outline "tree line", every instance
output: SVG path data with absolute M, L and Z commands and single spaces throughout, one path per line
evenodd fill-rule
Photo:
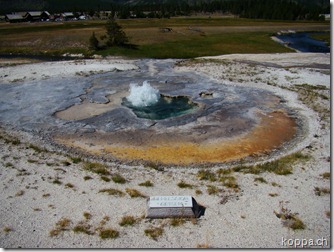
M 262 19 L 285 20 L 322 20 L 325 18 L 319 14 L 330 13 L 330 2 L 321 4 L 322 5 L 311 4 L 307 5 L 294 0 L 214 0 L 210 1 L 206 0 L 181 1 L 173 0 L 167 1 L 149 1 L 136 4 L 111 4 L 111 9 L 117 13 L 117 17 L 122 19 L 131 18 L 167 18 L 175 16 L 188 15 L 196 13 L 216 13 L 216 12 L 232 14 L 244 18 Z
M 287 20 L 320 20 L 324 18 L 318 14 L 330 13 L 330 2 L 323 0 L 311 1 L 309 0 L 307 4 L 301 0 L 207 0 L 157 0 L 153 1 L 149 0 L 133 1 L 114 1 L 68 0 L 34 0 L 26 1 L 20 0 L 14 1 L 10 0 L 0 0 L 0 6 L 5 5 L 2 7 L 10 8 L 14 11 L 24 7 L 29 9 L 28 1 L 30 4 L 30 11 L 33 6 L 37 10 L 42 8 L 51 12 L 62 11 L 83 11 L 92 13 L 100 11 L 110 10 L 117 14 L 117 18 L 166 18 L 183 15 L 190 15 L 196 13 L 216 13 L 216 12 L 232 14 L 244 18 Z

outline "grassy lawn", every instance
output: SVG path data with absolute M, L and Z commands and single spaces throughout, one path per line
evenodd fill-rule
M 212 35 L 204 37 L 199 37 L 195 39 L 186 39 L 171 41 L 166 41 L 158 43 L 140 45 L 137 50 L 133 49 L 112 48 L 102 51 L 101 54 L 106 55 L 124 55 L 130 57 L 168 58 L 172 57 L 175 58 L 190 58 L 204 56 L 210 56 L 234 53 L 270 53 L 291 52 L 293 51 L 278 44 L 270 39 L 270 35 L 268 33 L 258 32 L 245 32 L 243 33 L 225 33 L 216 35 Z
M 330 44 L 330 32 L 327 32 L 323 34 L 311 34 L 311 37 L 315 39 L 324 41 L 325 42 L 330 46 L 331 42 Z
M 94 31 L 99 40 L 105 33 L 105 21 L 82 21 L 58 23 L 24 23 L 18 24 L 0 23 L 0 54 L 6 54 L 10 53 L 60 55 L 64 53 L 82 53 L 86 55 L 96 54 L 135 57 L 162 58 L 189 58 L 201 56 L 237 53 L 271 53 L 290 52 L 292 51 L 272 41 L 270 36 L 277 31 L 291 29 L 299 31 L 326 30 L 330 30 L 330 23 L 307 22 L 268 21 L 233 18 L 182 17 L 184 18 L 158 19 L 131 19 L 118 21 L 130 39 L 130 43 L 136 45 L 138 49 L 120 48 L 111 48 L 95 52 L 88 50 L 90 36 Z M 171 28 L 171 32 L 164 32 L 160 29 L 166 27 Z

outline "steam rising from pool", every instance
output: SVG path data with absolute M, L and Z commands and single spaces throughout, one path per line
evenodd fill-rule
M 135 113 L 137 117 L 142 118 L 156 120 L 161 120 L 166 118 L 178 116 L 189 113 L 193 111 L 197 108 L 197 104 L 191 101 L 188 97 L 184 96 L 178 96 L 174 97 L 161 94 L 159 90 L 151 86 L 148 81 L 144 81 L 142 87 L 135 83 L 130 84 L 130 95 L 122 99 L 122 105 L 128 107 Z
M 150 85 L 148 81 L 144 81 L 142 86 L 140 86 L 136 83 L 131 83 L 130 86 L 130 95 L 126 97 L 127 99 L 133 106 L 138 107 L 145 107 L 150 106 L 157 103 L 159 101 L 160 97 L 160 93 L 158 89 L 156 89 Z

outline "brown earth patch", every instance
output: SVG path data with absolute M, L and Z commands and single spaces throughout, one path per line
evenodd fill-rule
M 203 141 L 191 140 L 191 131 L 187 137 L 176 134 L 172 138 L 170 133 L 163 134 L 159 134 L 159 137 L 154 136 L 154 131 L 151 132 L 151 140 L 145 141 L 146 136 L 142 138 L 138 137 L 135 142 L 128 144 L 126 139 L 123 143 L 120 136 L 117 142 L 107 136 L 109 135 L 97 136 L 102 133 L 94 133 L 88 138 L 84 136 L 80 138 L 77 136 L 57 136 L 56 141 L 69 147 L 73 147 L 95 155 L 112 156 L 122 160 L 131 161 L 135 160 L 156 162 L 168 165 L 188 165 L 198 163 L 217 163 L 235 161 L 250 156 L 265 154 L 269 153 L 278 148 L 295 136 L 297 129 L 296 122 L 283 111 L 275 111 L 265 115 L 260 115 L 260 121 L 255 127 L 244 133 L 234 137 L 221 137 L 218 133 Z

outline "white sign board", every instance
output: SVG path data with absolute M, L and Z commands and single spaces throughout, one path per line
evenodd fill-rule
M 169 208 L 176 207 L 180 208 L 185 207 L 193 207 L 192 201 L 192 197 L 190 196 L 151 196 L 149 202 L 149 207 L 152 208 L 159 208 L 164 207 Z

